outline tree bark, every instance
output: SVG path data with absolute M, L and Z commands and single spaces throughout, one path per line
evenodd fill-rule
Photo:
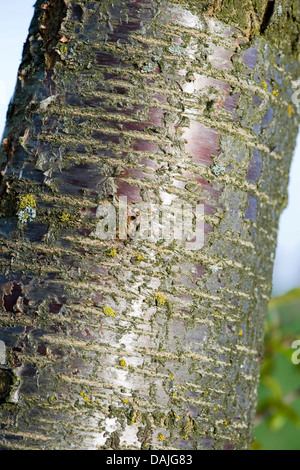
M 9 108 L 3 144 L 0 214 L 1 249 L 0 300 L 0 339 L 6 344 L 6 362 L 0 367 L 1 449 L 248 449 L 251 443 L 263 342 L 264 316 L 271 291 L 272 271 L 279 215 L 286 203 L 288 172 L 298 126 L 296 109 L 292 102 L 292 82 L 298 75 L 299 3 L 291 0 L 199 1 L 118 0 L 86 1 L 38 0 L 20 68 L 15 95 Z M 192 205 L 205 204 L 205 245 L 194 252 L 174 240 L 153 242 L 136 238 L 105 240 L 95 238 L 97 207 L 104 202 L 117 205 L 121 196 L 127 196 L 133 221 L 135 207 L 144 201 L 160 205 L 174 199 Z

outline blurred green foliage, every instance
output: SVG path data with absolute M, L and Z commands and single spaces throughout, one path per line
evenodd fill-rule
M 264 359 L 261 372 L 261 378 L 258 393 L 258 405 L 255 430 L 255 441 L 252 446 L 253 450 L 300 450 L 300 364 L 293 364 L 292 359 L 293 354 L 300 359 L 300 351 L 297 355 L 297 350 L 300 350 L 300 346 L 292 348 L 293 342 L 300 339 L 300 288 L 291 291 L 281 297 L 274 298 L 270 301 L 266 324 L 265 345 Z

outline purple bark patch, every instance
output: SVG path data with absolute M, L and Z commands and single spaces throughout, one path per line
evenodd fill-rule
M 252 158 L 249 165 L 248 169 L 247 180 L 253 183 L 257 183 L 261 173 L 262 163 L 262 158 L 260 152 L 256 150 L 253 150 Z
M 256 65 L 257 60 L 258 52 L 255 48 L 250 48 L 248 49 L 247 49 L 243 56 L 243 61 L 246 66 L 251 69 L 254 69 Z
M 3 296 L 3 303 L 4 307 L 7 312 L 12 313 L 14 312 L 14 307 L 16 304 L 18 299 L 22 294 L 22 289 L 21 285 L 15 282 L 13 282 L 9 294 Z
M 258 203 L 256 196 L 248 195 L 249 202 L 247 210 L 245 215 L 245 219 L 249 219 L 250 220 L 255 221 L 256 219 Z

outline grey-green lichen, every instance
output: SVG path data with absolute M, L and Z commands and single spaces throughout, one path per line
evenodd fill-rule
M 146 63 L 148 64 L 143 65 L 143 67 L 141 69 L 141 73 L 146 74 L 146 73 L 150 73 L 154 71 L 154 64 L 151 62 Z
M 225 167 L 219 164 L 214 165 L 211 169 L 212 173 L 213 173 L 217 176 L 220 176 L 225 173 L 226 169 Z
M 168 51 L 173 54 L 180 56 L 183 56 L 184 54 L 184 49 L 180 46 L 176 44 L 168 47 Z

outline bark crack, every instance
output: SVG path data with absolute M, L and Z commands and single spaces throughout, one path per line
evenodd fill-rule
M 262 21 L 260 28 L 260 34 L 264 34 L 270 23 L 275 9 L 275 0 L 269 0 L 266 6 L 266 7 Z
M 46 70 L 52 69 L 56 61 L 59 56 L 57 52 L 55 51 L 55 47 L 59 39 L 58 35 L 62 22 L 66 16 L 67 8 L 64 0 L 50 0 L 44 4 L 40 7 L 44 10 L 39 28 L 42 37 L 44 42 L 45 52 L 46 50 L 45 58 Z

